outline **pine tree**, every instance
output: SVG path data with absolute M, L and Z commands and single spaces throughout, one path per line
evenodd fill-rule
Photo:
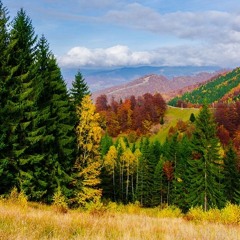
M 195 113 L 191 113 L 189 120 L 193 123 L 196 119 L 195 115 L 193 114 Z
M 8 90 L 6 86 L 6 83 L 8 75 L 7 61 L 8 49 L 9 40 L 8 23 L 9 19 L 8 12 L 7 8 L 3 6 L 2 1 L 0 1 L 0 53 L 1 51 L 0 60 L 0 116 L 0 127 L 1 125 L 0 132 L 0 175 L 1 187 L 0 194 L 4 193 L 9 190 L 9 185 L 11 185 L 13 178 L 11 171 L 10 163 L 7 158 L 6 153 L 7 155 L 7 144 L 6 140 L 7 137 L 8 125 L 6 121 L 7 114 L 6 109 L 6 105 L 8 97 Z
M 166 195 L 166 190 L 165 186 L 166 186 L 164 179 L 165 181 L 163 170 L 164 161 L 163 157 L 160 157 L 160 159 L 155 169 L 154 174 L 154 183 L 153 200 L 153 205 L 157 206 L 158 205 L 162 206 L 164 202 L 164 195 Z
M 100 177 L 101 160 L 100 155 L 99 148 L 102 132 L 99 123 L 99 114 L 95 112 L 95 107 L 92 102 L 90 96 L 86 95 L 82 101 L 81 108 L 79 105 L 77 108 L 77 114 L 79 118 L 79 124 L 76 129 L 77 133 L 77 137 L 79 152 L 75 165 L 75 178 L 73 183 L 76 191 L 74 201 L 81 206 L 86 206 L 87 203 L 97 203 L 100 201 L 102 190 L 98 187 L 100 183 Z
M 6 79 L 5 86 L 7 90 L 7 100 L 4 109 L 5 125 L 7 129 L 5 155 L 5 162 L 10 168 L 12 179 L 8 184 L 10 190 L 14 185 L 21 189 L 22 189 L 23 180 L 26 175 L 27 163 L 32 160 L 31 143 L 30 139 L 28 138 L 32 130 L 32 122 L 36 115 L 33 98 L 34 94 L 33 90 L 32 81 L 34 75 L 32 71 L 32 67 L 34 62 L 34 58 L 37 38 L 34 31 L 30 18 L 26 14 L 22 8 L 17 14 L 13 21 L 9 42 L 7 49 L 8 56 L 7 57 L 7 68 L 9 69 L 9 73 Z
M 60 189 L 66 195 L 70 195 L 68 189 L 71 179 L 70 175 L 74 162 L 75 155 L 74 150 L 75 144 L 74 121 L 71 111 L 71 107 L 67 92 L 66 86 L 62 78 L 60 70 L 53 55 L 50 51 L 47 41 L 43 35 L 38 43 L 35 64 L 33 68 L 36 74 L 33 83 L 35 95 L 35 102 L 37 114 L 37 118 L 33 122 L 33 130 L 31 134 L 31 146 L 33 153 L 33 160 L 28 164 L 27 175 L 24 182 L 24 189 L 32 201 L 34 200 L 50 202 L 57 189 Z
M 188 177 L 186 173 L 186 170 L 188 166 L 187 160 L 191 157 L 191 143 L 188 137 L 184 136 L 183 137 L 178 143 L 178 148 L 177 159 L 174 171 L 173 189 L 172 198 L 172 204 L 181 208 L 184 212 L 188 210 L 189 208 L 188 204 L 186 200 L 188 185 Z
M 216 136 L 216 124 L 210 111 L 206 105 L 204 105 L 196 119 L 195 124 L 196 128 L 193 134 L 192 145 L 192 154 L 191 158 L 188 162 L 188 177 L 189 185 L 188 192 L 189 190 L 188 201 L 191 206 L 202 206 L 205 211 L 212 207 L 222 207 L 224 203 L 223 191 L 223 187 L 221 183 L 222 176 L 222 172 L 220 164 L 221 159 L 219 151 L 220 145 L 218 138 Z
M 138 191 L 137 196 L 138 194 L 138 199 L 142 205 L 147 206 L 152 206 L 153 204 L 152 199 L 153 201 L 154 183 L 154 174 L 155 168 L 157 164 L 157 161 L 154 155 L 153 150 L 154 149 L 150 143 L 149 139 L 147 138 L 142 141 L 142 143 L 140 149 L 142 155 L 139 162 L 139 180 L 138 182 L 139 186 L 137 187 Z
M 72 83 L 72 88 L 70 90 L 71 97 L 73 101 L 75 106 L 76 106 L 80 105 L 84 96 L 89 95 L 90 95 L 89 87 L 88 86 L 80 71 L 79 70 L 75 76 L 75 80 Z
M 239 199 L 240 187 L 239 182 L 240 184 L 240 174 L 237 168 L 237 155 L 232 145 L 233 144 L 230 144 L 227 149 L 226 154 L 223 160 L 224 160 L 224 166 L 223 164 L 224 169 L 223 174 L 224 176 L 223 181 L 225 189 L 225 194 L 227 201 L 228 201 L 234 204 L 235 203 L 239 203 Z

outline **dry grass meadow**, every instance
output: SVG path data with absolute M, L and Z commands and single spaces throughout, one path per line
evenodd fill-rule
M 69 210 L 65 213 L 63 213 L 53 206 L 48 206 L 34 203 L 22 202 L 16 202 L 5 200 L 0 200 L 0 239 L 26 240 L 47 239 L 65 240 L 70 239 L 97 240 L 109 239 L 128 240 L 152 240 L 156 239 L 177 240 L 185 239 L 190 240 L 235 240 L 240 239 L 240 227 L 239 222 L 230 224 L 216 223 L 209 221 L 205 221 L 195 216 L 199 216 L 199 210 L 193 211 L 188 215 L 183 215 L 176 209 L 159 210 L 149 209 L 141 209 L 140 207 L 133 205 L 118 207 L 114 204 L 103 211 L 91 211 Z M 240 219 L 236 219 L 232 221 L 238 221 Z

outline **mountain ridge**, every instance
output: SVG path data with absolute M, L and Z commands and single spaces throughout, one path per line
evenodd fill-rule
M 204 83 L 215 77 L 227 70 L 218 71 L 211 73 L 207 72 L 203 72 L 190 76 L 176 76 L 171 79 L 166 77 L 167 76 L 152 74 L 146 75 L 130 82 L 111 87 L 94 92 L 93 91 L 92 97 L 95 101 L 97 97 L 101 95 L 106 95 L 110 100 L 112 97 L 116 100 L 118 100 L 130 97 L 132 95 L 136 96 L 135 97 L 143 95 L 146 93 L 152 93 L 150 94 L 158 93 L 162 94 L 163 98 L 167 101 L 176 96 L 181 92 L 185 92 L 197 87 L 202 83 Z

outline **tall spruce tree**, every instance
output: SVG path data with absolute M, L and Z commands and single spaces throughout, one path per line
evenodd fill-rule
M 75 106 L 76 106 L 80 105 L 84 96 L 89 95 L 90 95 L 89 87 L 88 86 L 80 71 L 79 70 L 75 76 L 75 80 L 72 83 L 72 88 L 70 90 L 70 94 Z
M 149 138 L 146 138 L 142 141 L 140 150 L 142 154 L 142 155 L 139 162 L 139 170 L 138 168 L 139 174 L 138 172 L 139 177 L 137 189 L 137 193 L 138 199 L 143 206 L 151 206 L 153 205 L 154 185 L 154 172 L 158 161 L 157 161 L 153 151 L 154 149 L 151 144 L 149 140 Z
M 28 138 L 32 130 L 32 122 L 36 115 L 34 107 L 32 82 L 33 76 L 32 68 L 34 61 L 36 42 L 37 39 L 30 19 L 22 8 L 17 14 L 13 21 L 10 33 L 10 38 L 7 50 L 8 55 L 7 58 L 7 68 L 9 69 L 9 73 L 5 83 L 5 86 L 7 90 L 7 99 L 4 108 L 4 119 L 7 131 L 6 140 L 5 158 L 6 165 L 10 166 L 12 178 L 8 183 L 8 188 L 11 189 L 14 185 L 21 189 L 27 170 L 27 164 L 31 159 L 32 154 L 31 149 L 31 142 Z
M 191 158 L 188 162 L 188 182 L 189 186 L 188 189 L 189 193 L 187 199 L 190 206 L 202 206 L 206 212 L 210 207 L 222 207 L 224 203 L 223 191 L 223 187 L 221 182 L 222 178 L 222 169 L 220 165 L 221 158 L 220 157 L 220 145 L 219 140 L 216 135 L 216 124 L 212 114 L 205 104 L 200 111 L 195 123 L 196 128 L 193 134 L 192 145 L 192 154 Z
M 226 151 L 226 154 L 224 158 L 224 163 L 223 168 L 224 166 L 223 175 L 224 175 L 223 182 L 225 189 L 225 194 L 227 201 L 232 202 L 230 203 L 235 203 L 239 204 L 240 196 L 240 174 L 237 167 L 237 155 L 234 149 L 232 144 L 231 143 Z
M 153 195 L 153 205 L 157 206 L 158 205 L 162 206 L 164 202 L 164 195 L 166 195 L 166 190 L 165 185 L 166 187 L 165 179 L 163 171 L 163 167 L 164 161 L 163 157 L 161 156 L 159 161 L 155 169 L 154 174 L 154 178 Z
M 11 168 L 9 160 L 6 155 L 7 151 L 6 150 L 7 144 L 6 142 L 8 127 L 6 120 L 6 104 L 8 97 L 8 91 L 6 86 L 7 76 L 8 78 L 7 57 L 8 53 L 9 35 L 8 29 L 9 21 L 8 11 L 6 7 L 3 6 L 2 1 L 0 1 L 0 53 L 1 51 L 0 60 L 0 127 L 1 125 L 0 132 L 0 175 L 1 187 L 0 194 L 5 192 L 9 190 L 9 184 L 13 181 L 13 177 L 11 173 Z
M 172 204 L 179 207 L 180 208 L 185 212 L 189 209 L 188 202 L 187 204 L 186 197 L 188 193 L 187 188 L 188 190 L 188 177 L 186 173 L 186 170 L 188 166 L 187 160 L 190 158 L 191 154 L 191 145 L 190 141 L 187 136 L 183 136 L 183 137 L 178 143 L 178 147 L 177 160 L 175 166 L 174 172 L 173 189 L 172 200 Z
M 61 191 L 66 195 L 71 195 L 71 192 L 67 189 L 71 181 L 71 172 L 75 159 L 75 153 L 74 151 L 76 144 L 74 129 L 74 118 L 71 110 L 71 106 L 67 92 L 66 85 L 63 79 L 59 68 L 53 55 L 49 49 L 49 46 L 44 36 L 42 36 L 38 43 L 34 68 L 36 74 L 33 83 L 34 83 L 35 101 L 37 109 L 37 117 L 34 122 L 34 130 L 31 136 L 32 140 L 32 147 L 34 154 L 34 161 L 32 161 L 28 167 L 29 177 L 25 183 L 25 190 L 30 197 L 34 200 L 51 201 L 54 192 L 61 188 Z

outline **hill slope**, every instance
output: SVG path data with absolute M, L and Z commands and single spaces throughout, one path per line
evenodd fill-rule
M 219 75 L 219 72 L 209 73 L 203 72 L 190 76 L 182 76 L 174 77 L 170 79 L 162 75 L 151 74 L 137 79 L 129 83 L 124 84 L 117 86 L 98 91 L 93 93 L 93 99 L 96 99 L 99 95 L 105 94 L 110 100 L 112 96 L 117 100 L 126 98 L 134 95 L 135 97 L 140 96 L 146 93 L 149 93 L 153 94 L 157 92 L 162 94 L 162 95 L 166 101 L 173 97 L 177 95 L 179 91 L 185 92 L 189 86 L 195 85 L 199 86 L 199 84 L 207 81 L 210 79 Z
M 195 104 L 202 104 L 205 102 L 209 104 L 221 101 L 226 101 L 230 99 L 238 98 L 240 93 L 239 89 L 240 81 L 240 68 L 237 68 L 232 71 L 218 77 L 218 78 L 214 79 L 211 81 L 190 92 L 185 93 L 181 96 L 180 97 L 176 97 L 170 101 L 169 100 L 169 105 L 176 106 L 177 102 L 180 100 L 184 102 Z
M 164 120 L 165 123 L 160 128 L 157 134 L 152 136 L 151 139 L 154 140 L 158 140 L 162 143 L 164 143 L 168 135 L 169 130 L 171 127 L 175 127 L 178 121 L 181 120 L 185 122 L 189 120 L 190 118 L 191 113 L 192 113 L 196 116 L 198 115 L 199 111 L 199 109 L 197 108 L 179 108 L 168 106 L 168 108 L 165 115 Z

